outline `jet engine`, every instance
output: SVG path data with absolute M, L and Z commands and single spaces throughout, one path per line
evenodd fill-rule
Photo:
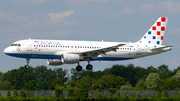
M 81 57 L 77 54 L 62 54 L 61 61 L 62 59 L 62 63 L 66 64 L 70 64 L 77 63 L 80 61 Z
M 48 59 L 47 62 L 47 64 L 52 66 L 63 65 L 62 61 L 59 59 Z

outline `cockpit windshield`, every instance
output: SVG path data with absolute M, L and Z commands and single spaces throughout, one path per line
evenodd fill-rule
M 10 46 L 19 46 L 20 47 L 22 45 L 18 44 L 13 44 Z

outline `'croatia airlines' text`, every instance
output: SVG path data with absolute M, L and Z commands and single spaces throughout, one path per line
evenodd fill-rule
M 60 43 L 55 41 L 33 41 L 39 45 L 60 45 Z

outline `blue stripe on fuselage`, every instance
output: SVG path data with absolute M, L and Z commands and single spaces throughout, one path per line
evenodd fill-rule
M 4 53 L 7 55 L 15 57 L 23 58 L 27 58 L 42 59 L 61 59 L 61 55 L 54 55 L 40 54 L 28 54 L 14 53 Z M 135 58 L 131 58 L 119 57 L 96 57 L 93 59 L 89 59 L 93 61 L 98 60 L 111 61 L 126 60 L 130 59 L 134 59 Z
M 61 59 L 61 55 L 54 55 L 40 54 L 28 54 L 14 53 L 4 53 L 7 55 L 15 57 L 24 58 L 29 58 L 42 59 Z
M 90 60 L 98 60 L 111 61 L 115 61 L 124 60 L 133 59 L 135 58 L 131 58 L 119 57 L 96 57 L 93 59 Z

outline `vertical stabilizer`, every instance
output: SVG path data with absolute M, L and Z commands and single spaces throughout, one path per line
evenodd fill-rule
M 151 26 L 151 27 L 141 39 L 141 40 L 138 41 L 141 43 L 150 44 L 161 45 L 163 40 L 166 27 L 168 19 L 168 17 L 159 17 L 157 21 L 152 25 L 154 26 Z

